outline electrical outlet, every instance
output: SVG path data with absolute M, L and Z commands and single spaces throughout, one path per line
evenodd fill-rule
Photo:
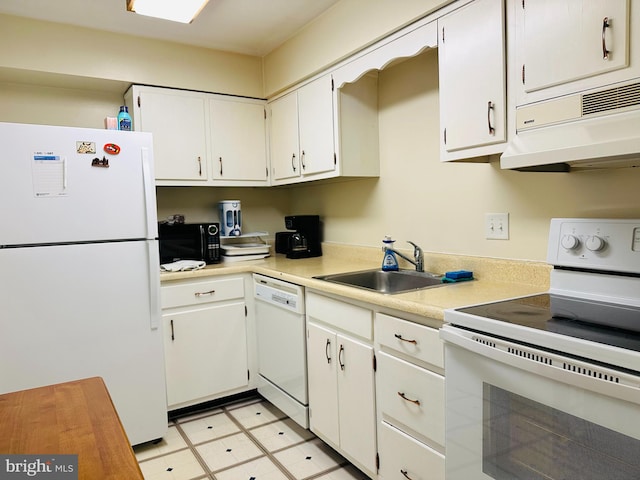
M 485 216 L 485 239 L 494 239 L 509 240 L 509 213 L 487 213 Z

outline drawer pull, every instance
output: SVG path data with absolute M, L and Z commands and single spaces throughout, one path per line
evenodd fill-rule
M 211 291 L 203 292 L 196 292 L 194 295 L 197 297 L 199 297 L 207 295 L 211 295 L 215 293 L 215 290 L 209 290 Z
M 416 345 L 419 343 L 416 340 L 412 339 L 411 340 L 403 338 L 401 334 L 395 334 L 394 336 L 398 339 L 402 341 Z
M 420 406 L 421 404 L 422 403 L 418 400 L 407 398 L 403 392 L 397 392 L 400 397 L 406 401 L 413 403 L 416 405 Z
M 410 476 L 409 476 L 407 471 L 402 469 L 400 471 L 402 475 L 406 478 L 410 480 L 412 480 Z

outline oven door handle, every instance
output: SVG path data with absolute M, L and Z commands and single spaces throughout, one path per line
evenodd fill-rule
M 461 329 L 446 323 L 440 330 L 440 337 L 445 341 L 445 357 L 448 348 L 455 346 L 488 358 L 495 361 L 563 383 L 611 397 L 628 401 L 640 405 L 640 383 L 637 376 L 594 364 L 587 361 L 552 353 L 500 339 L 488 335 Z

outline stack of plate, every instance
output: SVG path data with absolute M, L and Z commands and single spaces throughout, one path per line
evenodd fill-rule
M 270 245 L 262 243 L 235 243 L 237 244 L 221 245 L 223 260 L 227 262 L 261 259 L 269 256 Z

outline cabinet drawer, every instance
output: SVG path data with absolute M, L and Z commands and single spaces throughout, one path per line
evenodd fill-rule
M 378 434 L 378 445 L 380 462 L 379 473 L 380 478 L 386 480 L 405 480 L 409 478 L 413 480 L 445 480 L 445 457 L 441 454 L 384 422 L 381 422 Z
M 423 361 L 440 368 L 444 368 L 444 351 L 443 344 L 439 337 L 439 330 L 377 312 L 376 317 L 376 339 L 381 345 Z
M 444 424 L 445 406 L 444 380 L 442 376 L 380 351 L 377 356 L 377 378 L 376 387 L 378 404 L 383 418 L 393 424 L 403 425 L 443 446 L 444 444 L 445 428 Z
M 318 320 L 368 340 L 373 340 L 372 315 L 372 311 L 367 309 L 337 300 L 332 299 L 312 292 L 307 292 L 306 299 L 306 310 L 308 317 Z
M 163 309 L 188 305 L 195 305 L 207 303 L 242 298 L 244 298 L 244 280 L 240 277 L 211 280 L 199 282 L 191 282 L 163 285 L 161 289 L 161 301 Z

